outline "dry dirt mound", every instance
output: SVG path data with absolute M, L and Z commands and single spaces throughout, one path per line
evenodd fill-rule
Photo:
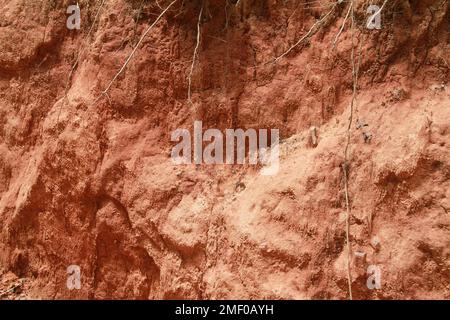
M 349 298 L 348 261 L 353 299 L 421 299 L 450 298 L 449 244 L 450 180 L 450 4 L 448 0 L 388 1 L 382 11 L 382 29 L 366 29 L 367 7 L 374 2 L 381 6 L 384 1 L 354 1 L 354 20 L 349 14 L 350 1 L 201 0 L 175 2 L 140 42 L 139 38 L 172 1 L 122 0 L 79 0 L 82 16 L 80 31 L 66 28 L 68 1 L 3 0 L 0 6 L 0 269 L 0 299 L 28 298 L 255 299 Z M 275 176 L 264 176 L 252 165 L 174 165 L 170 160 L 171 132 L 178 128 L 192 129 L 195 120 L 203 120 L 203 128 L 280 128 L 280 170 Z M 70 291 L 66 285 L 69 265 L 81 266 L 81 289 Z M 346 247 L 346 200 L 344 172 L 348 177 L 350 261 Z M 366 285 L 370 268 L 380 270 L 381 286 L 372 290 Z M 138 49 L 106 93 L 102 94 L 138 43 Z M 347 162 L 344 155 L 349 115 L 353 116 Z M 317 143 L 311 141 L 311 126 L 316 128 Z M 358 70 L 357 87 L 351 72 Z M 350 108 L 355 88 L 356 100 Z

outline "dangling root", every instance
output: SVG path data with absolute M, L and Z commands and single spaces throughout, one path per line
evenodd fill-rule
M 387 4 L 388 0 L 385 0 L 381 7 L 380 8 L 376 13 L 372 15 L 372 18 L 367 22 L 367 26 L 368 25 L 372 23 L 374 18 L 381 13 L 381 12 L 385 6 Z
M 192 107 L 193 103 L 191 99 L 191 93 L 192 77 L 196 59 L 197 55 L 198 48 L 200 43 L 201 29 L 201 21 L 203 10 L 203 4 L 202 6 L 199 15 L 198 19 L 197 28 L 197 32 L 196 45 L 194 51 L 192 62 L 189 75 L 188 78 L 188 100 Z
M 355 22 L 354 15 L 354 4 L 353 0 L 352 0 L 351 7 L 351 42 L 352 46 L 351 55 L 352 72 L 353 86 L 353 90 L 352 97 L 350 105 L 350 113 L 348 125 L 347 130 L 347 139 L 345 148 L 344 153 L 344 162 L 343 166 L 344 178 L 345 198 L 346 204 L 346 238 L 347 260 L 347 276 L 349 295 L 349 299 L 352 300 L 353 298 L 352 292 L 351 261 L 351 255 L 350 232 L 350 220 L 351 210 L 349 201 L 348 182 L 348 150 L 350 145 L 351 131 L 351 127 L 352 125 L 354 108 L 356 103 L 357 86 L 358 76 L 358 70 L 355 65 L 355 57 L 354 34 L 354 26 Z
M 67 96 L 71 80 L 74 72 L 79 62 L 80 58 L 84 52 L 86 48 L 84 47 L 84 43 L 89 37 L 98 18 L 101 10 L 104 4 L 105 0 L 102 0 L 96 13 L 94 20 L 91 25 L 83 43 L 82 46 L 78 52 L 76 59 L 74 63 L 71 68 L 66 85 L 65 90 L 63 101 L 61 105 L 60 106 L 57 118 L 57 123 L 59 123 L 59 121 L 61 110 L 64 104 L 67 100 Z
M 147 29 L 143 34 L 134 48 L 120 69 L 113 78 L 108 85 L 105 90 L 102 91 L 100 95 L 96 100 L 96 101 L 102 97 L 100 96 L 106 95 L 109 90 L 114 82 L 118 77 L 124 70 L 134 55 L 138 47 L 139 47 L 143 40 L 149 32 L 159 21 L 163 16 L 170 8 L 173 4 L 179 0 L 173 0 L 161 13 L 152 24 Z
M 351 11 L 352 11 L 353 5 L 353 1 L 352 3 L 351 1 L 350 6 L 346 15 L 340 29 L 333 42 L 333 48 L 334 48 L 345 26 L 347 20 Z
M 320 26 L 325 20 L 334 10 L 338 4 L 334 4 L 331 10 L 322 17 L 312 25 L 312 26 L 306 34 L 302 37 L 293 45 L 286 51 L 282 54 L 273 60 L 271 61 L 266 62 L 265 64 L 271 63 L 275 63 L 279 60 L 286 56 L 288 54 L 296 47 L 306 39 L 310 37 L 316 33 L 319 29 L 318 27 L 316 30 L 316 27 Z

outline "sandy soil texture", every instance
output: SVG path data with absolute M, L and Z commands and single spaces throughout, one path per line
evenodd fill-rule
M 285 0 L 177 0 L 79 0 L 82 29 L 67 29 L 69 0 L 2 0 L 0 4 L 0 299 L 348 299 L 351 290 L 353 299 L 450 299 L 450 191 L 450 0 L 389 0 L 381 10 L 381 29 L 367 29 L 368 8 L 372 3 L 381 7 L 384 1 Z M 192 131 L 195 120 L 203 120 L 203 128 L 280 129 L 280 168 L 276 175 L 262 176 L 259 165 L 175 165 L 171 160 L 171 133 L 179 127 Z M 69 290 L 67 267 L 80 266 L 80 289 Z M 380 281 L 375 289 L 367 285 L 376 272 Z M 168 5 L 172 5 L 141 40 L 142 36 Z M 117 74 L 135 47 L 134 53 L 121 74 Z

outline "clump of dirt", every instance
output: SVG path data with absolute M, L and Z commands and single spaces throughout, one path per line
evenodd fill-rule
M 389 1 L 382 11 L 381 29 L 367 29 L 367 8 L 374 1 L 357 1 L 350 16 L 350 2 L 318 1 L 229 0 L 175 1 L 139 44 L 142 35 L 172 1 L 81 0 L 81 30 L 69 30 L 66 25 L 68 1 L 5 0 L 0 6 L 0 282 L 0 299 L 34 298 L 247 299 L 348 299 L 348 258 L 354 299 L 449 299 L 450 123 L 449 66 L 450 62 L 449 1 Z M 174 165 L 170 160 L 171 132 L 179 127 L 192 130 L 195 119 L 203 121 L 203 128 L 279 128 L 281 133 L 280 170 L 275 176 L 261 176 L 257 167 L 246 165 Z M 81 267 L 80 289 L 69 290 L 67 268 L 73 264 Z M 350 256 L 346 249 L 346 199 L 343 163 L 348 175 Z M 380 272 L 380 287 L 372 288 L 366 284 L 374 267 Z M 353 116 L 347 163 L 344 154 L 350 112 Z M 122 73 L 118 73 L 138 43 L 137 49 Z M 191 66 L 191 101 L 188 101 L 188 82 Z M 357 98 L 350 109 L 354 88 Z M 117 75 L 109 90 L 102 94 Z

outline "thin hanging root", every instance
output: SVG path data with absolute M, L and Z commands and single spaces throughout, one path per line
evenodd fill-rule
M 334 4 L 331 10 L 322 17 L 317 21 L 316 21 L 306 34 L 302 37 L 293 45 L 286 51 L 282 54 L 273 60 L 271 61 L 266 62 L 265 64 L 271 63 L 275 63 L 279 60 L 286 56 L 288 54 L 296 47 L 306 39 L 311 36 L 315 34 L 319 29 L 315 30 L 316 27 L 321 25 L 329 15 L 333 12 L 337 5 L 338 4 Z
M 376 13 L 372 15 L 371 19 L 367 22 L 367 25 L 371 24 L 375 18 L 375 17 L 379 15 L 389 0 L 385 0 L 381 7 L 380 8 Z
M 351 11 L 352 11 L 353 6 L 353 2 L 351 2 L 350 6 L 342 24 L 340 29 L 333 42 L 333 48 L 334 48 L 345 26 L 347 20 Z
M 356 66 L 355 77 L 355 83 L 358 84 L 360 67 L 361 67 L 362 49 L 362 45 L 365 41 L 365 37 L 363 36 L 362 40 L 359 40 L 359 45 L 358 52 L 359 50 L 358 57 L 358 61 Z M 356 97 L 355 100 L 355 112 L 356 118 L 358 121 L 359 117 L 359 107 L 357 103 L 356 102 Z
M 160 6 L 160 5 L 158 1 L 159 0 L 155 0 L 156 3 L 158 7 L 162 10 L 164 9 Z
M 138 12 L 136 18 L 136 19 L 134 22 L 133 33 L 132 40 L 128 40 L 129 41 L 130 41 L 132 46 L 134 46 L 134 43 L 138 26 L 139 21 L 142 10 L 143 5 L 145 0 L 142 0 L 139 6 Z M 127 39 L 127 37 L 124 37 L 121 42 L 120 46 L 115 50 L 115 54 L 116 53 L 122 49 Z
M 107 93 L 111 87 L 114 82 L 118 77 L 124 70 L 134 55 L 138 47 L 139 47 L 143 40 L 149 32 L 158 22 L 163 16 L 170 8 L 173 4 L 179 0 L 173 0 L 161 13 L 153 23 L 152 25 L 147 28 L 134 48 L 120 69 L 113 78 L 108 85 L 105 90 L 102 91 L 100 95 L 96 100 L 96 101 L 102 97 L 100 96 L 106 95 L 107 97 Z
M 100 4 L 95 16 L 94 20 L 91 25 L 87 35 L 86 36 L 85 40 L 88 39 L 99 16 L 101 9 L 102 9 L 105 2 L 105 0 L 102 0 L 101 4 Z M 77 58 L 72 67 L 71 71 L 69 75 L 69 82 L 77 65 L 82 54 L 86 48 L 84 47 L 84 43 L 83 46 L 78 53 Z
M 351 284 L 352 282 L 350 262 L 351 261 L 350 240 L 349 241 L 350 226 L 349 222 L 350 208 L 349 204 L 348 181 L 348 177 L 347 172 L 348 168 L 347 163 L 346 161 L 342 166 L 343 171 L 344 175 L 344 187 L 345 191 L 346 213 L 346 236 L 347 258 L 347 276 L 349 295 L 349 299 L 351 300 L 353 299 L 352 292 Z
M 444 62 L 448 69 L 449 68 L 450 70 L 450 67 L 446 60 L 445 59 L 440 53 L 439 56 L 443 62 Z
M 352 97 L 350 105 L 350 112 L 349 121 L 347 129 L 347 139 L 344 154 L 344 162 L 343 166 L 344 178 L 345 195 L 346 205 L 346 238 L 347 260 L 347 275 L 349 295 L 349 299 L 352 300 L 353 299 L 352 290 L 351 283 L 352 285 L 351 268 L 350 264 L 351 260 L 350 228 L 350 221 L 351 210 L 349 201 L 348 182 L 348 151 L 350 144 L 351 132 L 351 128 L 353 119 L 353 115 L 354 107 L 356 103 L 357 85 L 358 76 L 355 64 L 355 57 L 354 34 L 354 11 L 353 0 L 352 0 L 351 7 L 351 42 L 352 46 L 351 55 L 352 72 L 353 86 L 353 90 Z
M 139 21 L 142 11 L 143 5 L 145 0 L 142 0 L 139 7 L 138 12 L 135 23 L 134 23 L 133 40 L 133 45 L 134 43 L 137 31 Z
M 188 78 L 188 100 L 192 107 L 193 103 L 191 99 L 191 93 L 192 77 L 196 59 L 197 55 L 198 48 L 200 43 L 201 29 L 201 21 L 203 10 L 203 4 L 202 6 L 199 15 L 198 19 L 197 28 L 197 32 L 196 45 L 194 51 L 192 62 L 189 75 Z
M 10 293 L 13 293 L 17 288 L 22 286 L 23 284 L 24 278 L 20 279 L 15 283 L 8 289 L 0 292 L 0 298 Z
M 64 98 L 62 103 L 60 106 L 58 113 L 57 119 L 57 123 L 59 123 L 59 120 L 62 107 L 67 100 L 67 95 L 69 88 L 70 83 L 74 72 L 79 62 L 80 58 L 84 52 L 86 48 L 84 46 L 84 42 L 88 39 L 99 16 L 100 12 L 103 7 L 105 0 L 102 0 L 96 13 L 94 20 L 91 25 L 89 29 L 88 33 L 85 38 L 85 41 L 84 40 L 82 46 L 80 49 L 77 54 L 76 60 L 75 61 L 71 68 L 66 85 L 65 89 Z

